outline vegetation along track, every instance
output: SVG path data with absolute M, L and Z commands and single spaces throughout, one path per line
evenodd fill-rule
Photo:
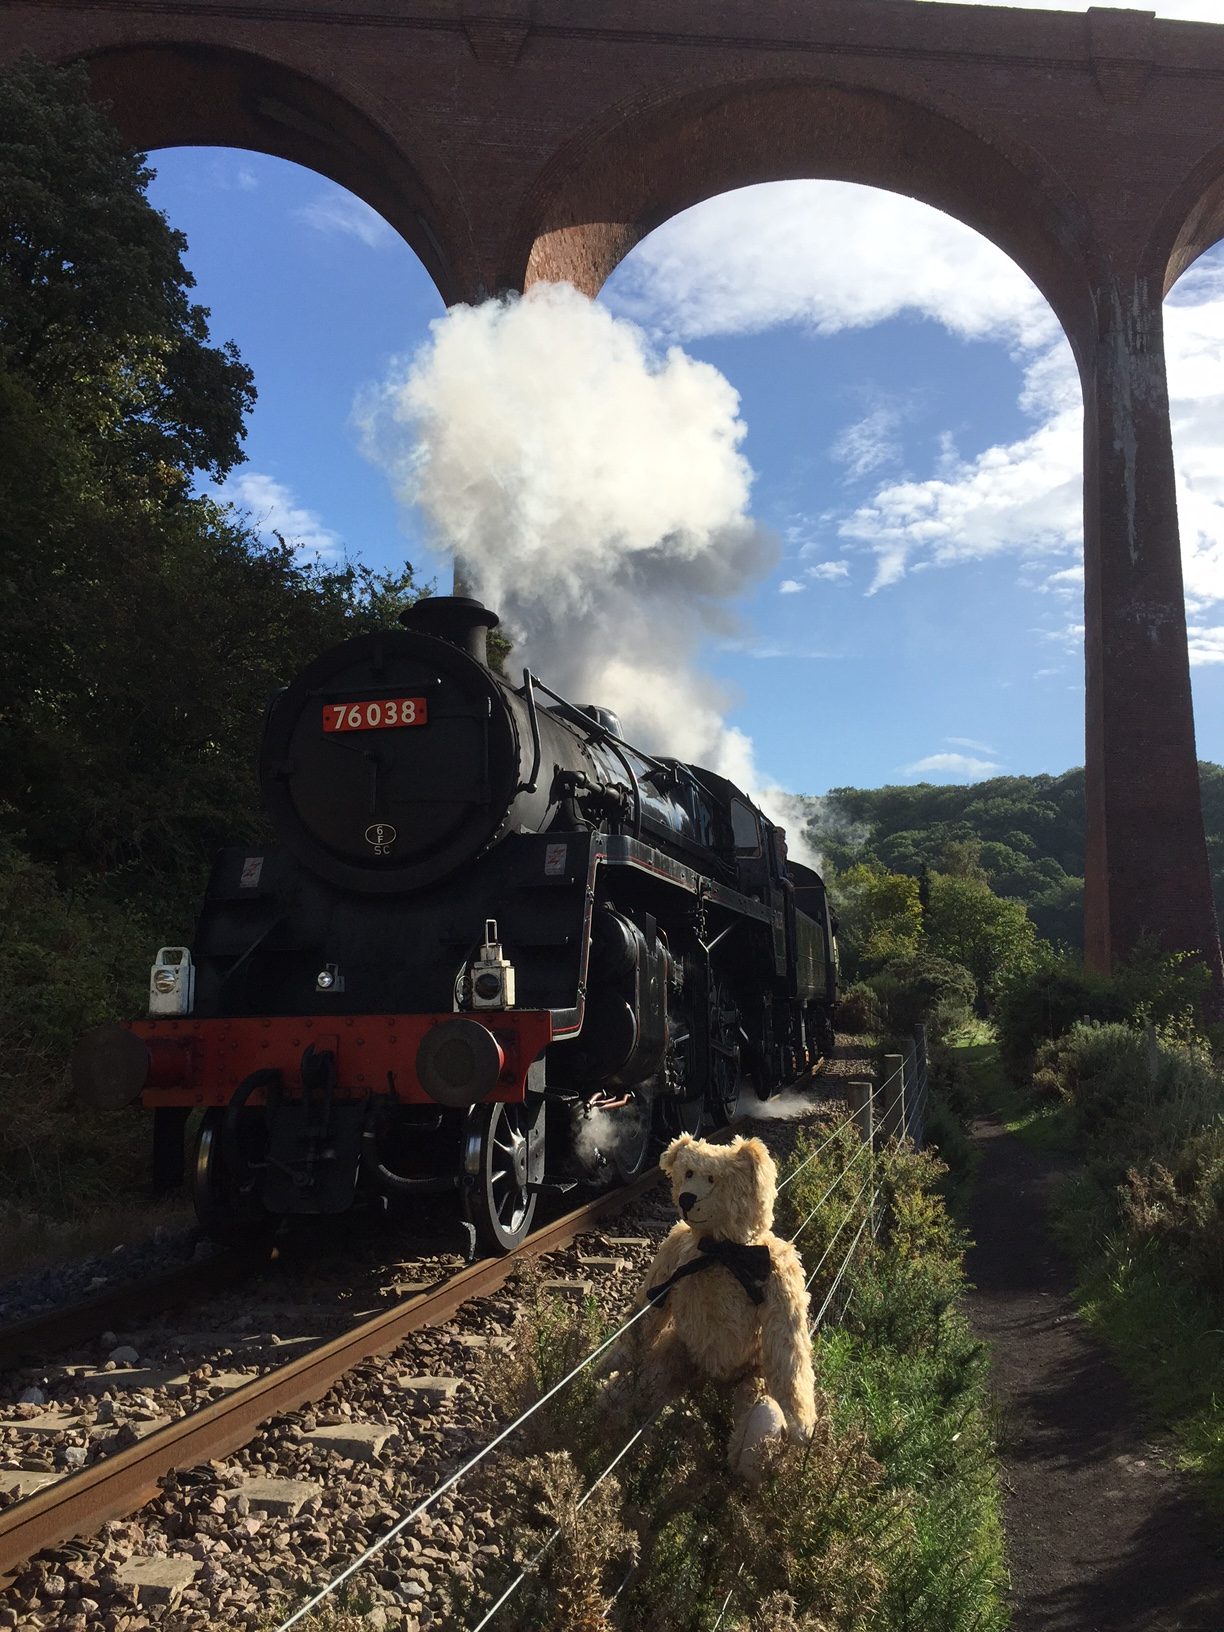
M 157 1494 L 159 1480 L 171 1472 L 228 1454 L 248 1439 L 267 1419 L 318 1398 L 338 1379 L 362 1361 L 391 1351 L 406 1335 L 446 1319 L 463 1303 L 500 1287 L 524 1259 L 541 1256 L 565 1246 L 604 1217 L 628 1204 L 658 1180 L 657 1168 L 629 1186 L 599 1197 L 535 1232 L 514 1253 L 477 1262 L 432 1291 L 413 1296 L 261 1376 L 87 1468 L 63 1478 L 0 1513 L 0 1573 L 8 1572 L 37 1551 L 59 1544 L 118 1515 L 130 1513 Z
M 674 1219 L 664 1195 L 648 1196 L 654 1173 L 626 1190 L 611 1193 L 536 1233 L 513 1258 L 482 1263 L 238 1389 L 0 1514 L 0 1538 L 10 1586 L 0 1597 L 0 1626 L 87 1629 L 248 1625 L 255 1605 L 274 1593 L 291 1597 L 325 1560 L 351 1557 L 367 1534 L 452 1465 L 465 1444 L 478 1443 L 490 1420 L 480 1383 L 480 1368 L 496 1361 L 522 1308 L 522 1291 L 500 1287 L 523 1259 L 553 1255 L 542 1271 L 561 1296 L 594 1294 L 605 1307 L 628 1307 L 658 1239 Z M 431 1522 L 424 1520 L 390 1564 L 421 1566 L 418 1581 L 400 1581 L 400 1594 L 429 1589 L 427 1574 L 496 1567 L 496 1527 L 481 1531 L 479 1514 L 467 1516 L 466 1554 L 456 1540 L 465 1515 L 447 1501 Z M 794 1123 L 757 1123 L 781 1161 L 793 1139 Z M 598 1219 L 630 1206 L 630 1238 L 601 1235 Z M 393 1363 L 360 1363 L 407 1340 Z M 101 1533 L 78 1543 L 65 1538 L 101 1527 Z M 109 1515 L 133 1513 L 147 1503 L 137 1518 L 105 1521 Z

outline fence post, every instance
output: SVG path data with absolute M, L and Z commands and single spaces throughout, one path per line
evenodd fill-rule
M 913 1039 L 904 1044 L 903 1096 L 900 1115 L 899 1138 L 911 1137 L 917 1087 L 916 1050 Z
M 925 1120 L 928 1092 L 928 1066 L 927 1029 L 924 1023 L 915 1027 L 915 1049 L 917 1069 L 917 1080 L 915 1094 L 915 1113 L 912 1119 L 911 1135 L 917 1149 L 923 1148 L 925 1137 Z
M 873 1086 L 870 1081 L 849 1081 L 846 1088 L 848 1105 L 855 1122 L 860 1137 L 863 1143 L 874 1144 L 875 1124 L 874 1107 L 872 1094 Z
M 899 1139 L 902 1129 L 901 1119 L 904 1105 L 904 1056 L 900 1054 L 887 1054 L 883 1056 L 882 1112 L 879 1122 L 879 1143 Z

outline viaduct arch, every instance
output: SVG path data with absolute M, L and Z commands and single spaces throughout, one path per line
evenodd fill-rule
M 1150 12 L 1093 7 L 1085 15 L 886 0 L 632 0 L 595 8 L 582 0 L 254 0 L 0 0 L 0 61 L 27 49 L 50 59 L 85 58 L 126 135 L 137 148 L 203 143 L 261 149 L 321 171 L 373 205 L 415 249 L 448 303 L 560 277 L 594 293 L 635 241 L 679 209 L 733 187 L 803 174 L 869 183 L 926 200 L 986 234 L 1028 272 L 1060 317 L 1078 361 L 1085 396 L 1086 954 L 1101 969 L 1147 934 L 1206 957 L 1224 1011 L 1224 975 L 1200 811 L 1161 308 L 1175 279 L 1224 234 L 1224 27 L 1157 20 Z

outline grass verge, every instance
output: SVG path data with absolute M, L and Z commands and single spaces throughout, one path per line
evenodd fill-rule
M 1040 1150 L 1068 1150 L 1074 1147 L 1074 1132 L 1066 1104 L 1058 1099 L 1038 1098 L 1010 1078 L 1003 1064 L 998 1046 L 992 1038 L 978 1033 L 971 1038 L 958 1041 L 952 1046 L 960 1068 L 969 1079 L 977 1106 L 1003 1123 L 1006 1129 L 1020 1138 L 1031 1147 Z

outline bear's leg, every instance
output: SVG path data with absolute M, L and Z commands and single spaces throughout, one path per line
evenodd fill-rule
M 644 1332 L 641 1325 L 629 1333 L 617 1349 L 617 1370 L 606 1380 L 604 1400 L 613 1411 L 640 1419 L 683 1393 L 693 1377 L 692 1361 L 669 1319 L 652 1333 Z
M 736 1413 L 728 1448 L 728 1461 L 733 1473 L 751 1483 L 758 1483 L 763 1473 L 766 1446 L 783 1438 L 786 1431 L 786 1417 L 778 1403 L 770 1396 L 762 1393 L 759 1383 L 752 1379 L 736 1391 Z
M 685 1348 L 674 1325 L 669 1323 L 654 1339 L 641 1364 L 640 1378 L 643 1395 L 655 1407 L 683 1394 L 693 1377 L 693 1365 L 691 1357 Z

